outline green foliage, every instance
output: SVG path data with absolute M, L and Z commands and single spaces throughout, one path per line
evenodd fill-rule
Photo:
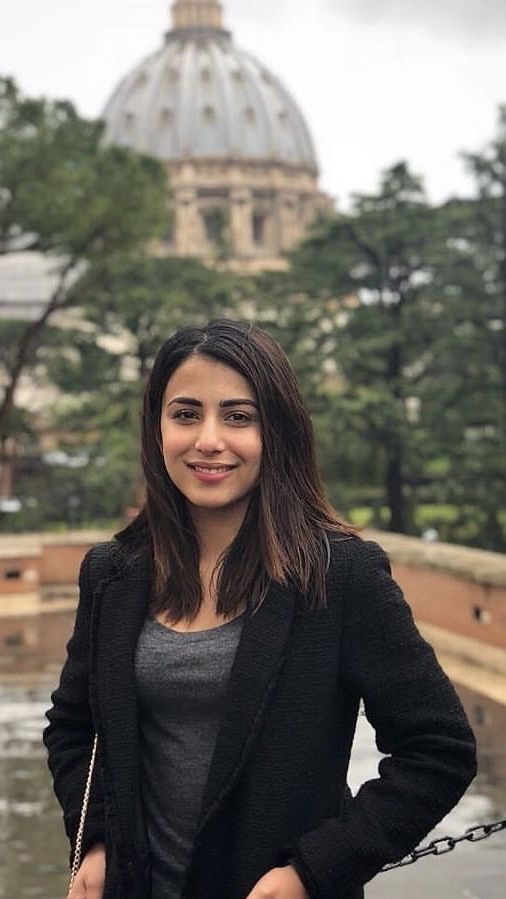
M 161 258 L 130 255 L 113 257 L 109 263 L 101 268 L 98 280 L 92 268 L 77 286 L 86 310 L 87 319 L 97 327 L 102 335 L 125 335 L 126 344 L 123 355 L 131 359 L 137 368 L 140 376 L 144 378 L 161 343 L 182 325 L 193 323 L 203 323 L 214 316 L 233 313 L 235 277 L 206 267 L 194 259 Z
M 166 217 L 166 176 L 159 162 L 121 148 L 105 146 L 102 140 L 102 124 L 81 119 L 70 102 L 23 98 L 12 80 L 2 78 L 0 82 L 0 255 L 25 250 L 35 250 L 54 258 L 57 283 L 38 319 L 24 324 L 6 325 L 3 330 L 10 327 L 10 343 L 1 360 L 6 390 L 0 402 L 0 434 L 7 436 L 21 376 L 26 371 L 34 368 L 44 342 L 53 345 L 53 336 L 47 327 L 56 312 L 82 302 L 76 278 L 86 272 L 88 289 L 100 276 L 100 271 L 115 255 L 143 247 L 164 228 Z
M 291 285 L 304 292 L 299 295 L 295 342 L 301 352 L 313 354 L 313 392 L 321 398 L 316 411 L 323 416 L 332 379 L 328 376 L 334 366 L 333 415 L 325 417 L 326 447 L 322 458 L 325 476 L 338 472 L 359 480 L 362 472 L 368 482 L 374 474 L 373 487 L 382 484 L 390 511 L 390 526 L 396 530 L 409 530 L 412 526 L 405 486 L 408 480 L 407 459 L 410 452 L 412 429 L 407 419 L 406 404 L 417 396 L 417 368 L 430 339 L 434 276 L 440 231 L 438 217 L 425 198 L 420 181 L 402 163 L 385 172 L 376 195 L 356 195 L 351 212 L 320 223 L 308 240 L 292 256 Z
M 452 202 L 438 209 L 427 202 L 419 180 L 402 163 L 385 173 L 376 195 L 356 196 L 351 212 L 320 223 L 291 258 L 292 268 L 288 275 L 266 275 L 249 288 L 258 321 L 274 334 L 289 352 L 306 391 L 319 442 L 322 472 L 334 504 L 352 517 L 354 509 L 368 507 L 370 523 L 414 534 L 435 525 L 442 537 L 503 550 L 505 531 L 501 510 L 506 509 L 502 389 L 504 371 L 500 355 L 506 329 L 498 297 L 502 259 L 506 257 L 500 250 L 497 185 L 475 200 Z M 449 508 L 452 514 L 428 520 L 419 510 Z M 492 216 L 491 193 L 497 210 Z
M 21 248 L 52 252 L 69 259 L 90 261 L 103 259 L 120 250 L 124 251 L 160 233 L 165 224 L 165 173 L 156 160 L 140 156 L 122 148 L 105 146 L 102 141 L 103 123 L 82 119 L 69 101 L 52 101 L 23 98 L 11 79 L 0 79 L 0 252 L 6 253 Z

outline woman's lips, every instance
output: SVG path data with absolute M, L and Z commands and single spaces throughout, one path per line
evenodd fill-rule
M 206 482 L 218 482 L 224 479 L 234 470 L 236 466 L 213 468 L 200 467 L 195 465 L 188 465 L 188 467 L 199 480 Z

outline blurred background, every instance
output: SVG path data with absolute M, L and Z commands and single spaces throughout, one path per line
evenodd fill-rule
M 143 503 L 138 448 L 139 399 L 157 347 L 178 327 L 222 315 L 255 321 L 281 341 L 299 376 L 316 428 L 322 473 L 332 503 L 353 523 L 371 530 L 388 551 L 419 623 L 457 686 L 480 740 L 480 776 L 447 825 L 454 828 L 505 815 L 506 798 L 506 451 L 506 7 L 501 0 L 424 0 L 276 0 L 174 0 L 92 0 L 83 6 L 58 0 L 20 0 L 2 10 L 0 57 L 0 692 L 2 724 L 0 810 L 0 896 L 53 898 L 64 891 L 66 850 L 40 744 L 43 714 L 59 672 L 75 611 L 77 569 L 86 547 L 116 531 Z M 506 843 L 500 835 L 453 855 L 386 875 L 370 888 L 371 898 L 409 889 L 416 895 L 499 897 L 498 852 Z M 358 730 L 354 777 L 371 776 L 377 760 L 366 724 Z

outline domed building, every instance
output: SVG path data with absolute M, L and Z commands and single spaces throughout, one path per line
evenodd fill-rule
M 319 212 L 333 207 L 330 199 L 318 190 L 318 164 L 310 132 L 299 108 L 279 79 L 250 54 L 238 48 L 223 25 L 222 6 L 217 0 L 176 0 L 172 7 L 172 29 L 166 34 L 163 46 L 124 77 L 104 108 L 105 140 L 157 157 L 166 166 L 170 184 L 171 225 L 166 237 L 166 251 L 182 257 L 193 256 L 205 260 L 228 259 L 231 265 L 243 271 L 284 267 L 282 254 L 298 244 Z

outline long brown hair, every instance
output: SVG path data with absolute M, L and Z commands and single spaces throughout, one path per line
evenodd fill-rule
M 243 523 L 233 541 L 218 561 L 215 576 L 218 613 L 228 617 L 245 605 L 254 610 L 261 604 L 271 580 L 293 585 L 310 609 L 325 606 L 325 575 L 329 559 L 328 531 L 343 535 L 356 534 L 355 529 L 341 519 L 326 498 L 317 465 L 313 429 L 295 374 L 285 353 L 274 339 L 257 326 L 220 318 L 202 327 L 185 327 L 172 336 L 159 349 L 144 395 L 142 422 L 142 462 L 146 485 L 146 500 L 137 522 L 119 535 L 119 540 L 133 532 L 147 529 L 151 546 L 154 588 L 151 603 L 153 612 L 166 612 L 172 621 L 195 619 L 203 601 L 199 569 L 199 544 L 185 498 L 167 474 L 162 453 L 160 421 L 162 401 L 166 385 L 177 368 L 190 356 L 201 355 L 231 367 L 247 380 L 255 392 L 259 409 L 262 443 L 262 455 L 259 485 L 253 491 Z

